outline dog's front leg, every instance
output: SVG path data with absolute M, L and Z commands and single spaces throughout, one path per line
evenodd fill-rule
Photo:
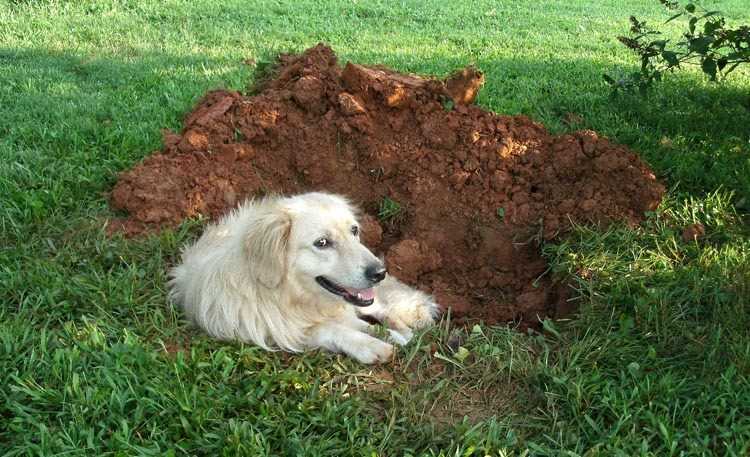
M 355 328 L 339 323 L 330 322 L 318 325 L 311 332 L 311 346 L 323 348 L 333 352 L 342 352 L 362 363 L 369 364 L 390 361 L 393 355 L 393 346 Z
M 410 287 L 402 283 L 392 276 L 388 276 L 376 289 L 376 300 L 373 305 L 359 310 L 362 314 L 371 316 L 384 324 L 389 328 L 392 339 L 399 344 L 405 344 L 412 338 L 414 329 L 419 329 L 431 325 L 440 313 L 439 306 L 432 297 L 416 289 Z

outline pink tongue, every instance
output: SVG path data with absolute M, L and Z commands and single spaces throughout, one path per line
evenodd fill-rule
M 354 289 L 348 289 L 347 287 L 346 291 L 351 295 L 361 300 L 369 300 L 374 299 L 374 289 L 372 288 L 364 289 L 360 290 Z

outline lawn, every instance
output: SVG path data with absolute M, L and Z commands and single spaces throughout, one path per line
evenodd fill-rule
M 629 14 L 657 23 L 668 17 L 656 0 L 426 1 L 88 1 L 0 0 L 0 455 L 378 455 L 570 455 L 749 455 L 750 443 L 750 70 L 740 70 L 722 84 L 707 83 L 696 70 L 674 74 L 647 97 L 610 97 L 601 74 L 632 71 L 638 62 L 614 37 L 627 31 Z M 582 227 L 558 243 L 542 247 L 554 270 L 572 274 L 581 314 L 574 320 L 546 323 L 544 335 L 480 325 L 461 330 L 442 323 L 403 348 L 392 366 L 366 368 L 340 356 L 317 353 L 300 356 L 264 352 L 252 346 L 213 342 L 191 328 L 165 300 L 165 272 L 183 244 L 200 232 L 201 220 L 146 238 L 129 240 L 105 235 L 107 221 L 114 216 L 106 201 L 117 174 L 161 147 L 161 128 L 179 129 L 182 116 L 207 89 L 224 87 L 245 90 L 256 71 L 281 52 L 300 51 L 321 41 L 331 45 L 342 61 L 387 65 L 402 71 L 441 75 L 473 62 L 488 76 L 478 104 L 497 113 L 527 114 L 557 132 L 567 132 L 566 113 L 580 115 L 580 128 L 593 129 L 638 151 L 670 189 L 664 202 L 639 229 Z M 706 1 L 707 6 L 721 9 L 732 23 L 750 23 L 747 0 Z M 697 242 L 683 242 L 681 230 L 696 221 L 706 225 L 706 236 Z

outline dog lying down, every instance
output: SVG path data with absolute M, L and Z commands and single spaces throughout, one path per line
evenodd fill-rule
M 266 349 L 279 349 L 295 352 L 318 348 L 345 353 L 364 364 L 391 360 L 394 346 L 371 335 L 374 327 L 367 322 L 380 321 L 388 328 L 389 340 L 404 345 L 412 338 L 413 330 L 432 324 L 440 309 L 431 297 L 402 283 L 387 273 L 384 264 L 361 243 L 355 208 L 343 197 L 325 193 L 308 193 L 290 197 L 270 197 L 246 202 L 207 229 L 197 242 L 183 250 L 181 264 L 170 271 L 170 296 L 198 326 L 217 339 L 251 342 Z

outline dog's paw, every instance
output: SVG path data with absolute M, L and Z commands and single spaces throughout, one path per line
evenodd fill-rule
M 405 304 L 396 308 L 391 316 L 393 320 L 397 321 L 411 329 L 420 329 L 432 325 L 440 314 L 440 307 L 429 296 L 424 299 L 412 304 Z
M 440 306 L 430 299 L 427 299 L 409 307 L 405 306 L 395 310 L 385 320 L 390 335 L 389 340 L 399 345 L 406 345 L 413 337 L 415 330 L 427 327 L 432 325 L 438 317 L 440 313 Z
M 416 318 L 410 328 L 418 329 L 432 325 L 439 317 L 441 313 L 441 307 L 430 297 L 419 305 L 417 307 Z
M 413 337 L 413 331 L 409 328 L 405 326 L 401 326 L 397 329 L 389 328 L 388 330 L 389 336 L 388 340 L 398 345 L 403 346 L 407 344 Z
M 392 360 L 394 352 L 394 348 L 391 344 L 375 339 L 375 342 L 360 346 L 356 348 L 350 348 L 348 352 L 350 356 L 351 356 L 361 363 L 365 364 L 384 363 Z

